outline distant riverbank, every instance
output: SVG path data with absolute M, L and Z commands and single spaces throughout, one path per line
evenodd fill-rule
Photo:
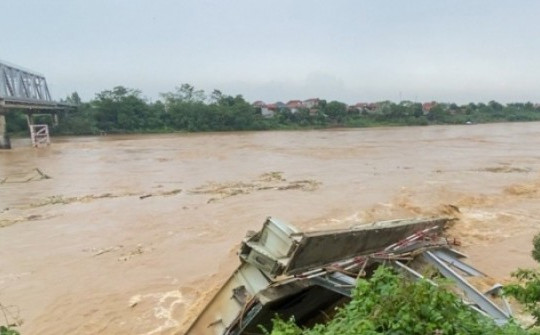
M 231 96 L 215 91 L 208 95 L 185 84 L 174 92 L 162 94 L 162 100 L 148 101 L 141 97 L 140 91 L 119 86 L 99 93 L 90 102 L 82 102 L 76 93 L 67 98 L 67 102 L 77 105 L 76 110 L 60 112 L 59 117 L 60 121 L 58 126 L 52 127 L 52 117 L 35 115 L 35 123 L 49 124 L 53 135 L 92 135 L 225 131 L 317 129 L 353 127 L 410 126 L 444 124 L 470 124 L 504 122 L 540 121 L 540 105 L 528 102 L 503 104 L 496 102 L 462 104 L 433 102 L 423 103 L 404 101 L 397 103 L 386 101 L 350 105 L 337 101 L 327 101 L 323 99 L 296 100 L 286 103 L 266 104 L 262 102 L 249 103 L 241 95 Z M 27 134 L 27 120 L 24 111 L 10 113 L 6 116 L 8 134 Z
M 540 122 L 540 114 L 538 118 L 531 118 L 525 121 L 521 120 L 512 121 L 506 120 L 495 120 L 484 122 L 478 122 L 466 121 L 462 123 L 455 122 L 451 123 L 410 122 L 383 121 L 377 122 L 368 122 L 367 120 L 362 122 L 353 122 L 345 124 L 333 125 L 298 125 L 294 124 L 288 125 L 282 125 L 274 127 L 266 127 L 258 129 L 204 130 L 190 130 L 158 129 L 126 130 L 113 130 L 109 132 L 102 131 L 93 133 L 86 132 L 80 133 L 71 132 L 63 130 L 59 131 L 54 127 L 51 126 L 51 136 L 56 138 L 76 136 L 82 137 L 87 136 L 95 137 L 96 136 L 123 135 L 143 135 L 176 134 L 203 133 L 217 133 L 245 131 L 247 132 L 258 131 L 287 131 L 334 130 L 364 128 L 408 127 L 440 126 L 445 125 L 472 125 L 485 124 L 508 123 Z M 15 139 L 28 137 L 28 129 L 7 133 L 10 137 Z

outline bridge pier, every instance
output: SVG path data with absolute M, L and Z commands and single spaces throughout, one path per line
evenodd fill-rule
M 9 137 L 7 134 L 6 123 L 5 115 L 0 113 L 0 149 L 11 149 L 11 145 Z

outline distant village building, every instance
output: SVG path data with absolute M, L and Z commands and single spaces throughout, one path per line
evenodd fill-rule
M 317 116 L 319 113 L 319 109 L 317 108 L 313 108 L 309 109 L 309 115 L 312 116 Z
M 271 104 L 267 104 L 262 101 L 259 100 L 252 103 L 252 106 L 259 109 L 263 117 L 268 117 L 266 118 L 272 117 L 275 113 L 275 105 Z
M 406 107 L 410 107 L 414 105 L 414 102 L 408 100 L 404 100 L 400 102 L 399 101 L 399 105 Z
M 373 103 L 359 102 L 353 106 L 358 112 L 359 113 L 375 113 L 379 107 L 377 103 Z
M 260 108 L 264 107 L 266 104 L 262 101 L 256 101 L 251 104 L 255 107 Z
M 348 112 L 346 113 L 353 114 L 360 114 L 361 112 L 361 110 L 360 109 L 355 106 L 357 105 L 348 105 L 346 111 Z
M 422 110 L 424 115 L 428 114 L 431 110 L 431 109 L 437 105 L 437 103 L 433 101 L 434 102 L 427 102 L 422 104 Z
M 301 108 L 304 108 L 303 102 L 299 100 L 289 100 L 291 101 L 287 102 L 286 106 L 293 114 L 298 112 Z
M 269 118 L 274 116 L 276 112 L 276 108 L 275 104 L 267 104 L 262 107 L 261 108 L 261 113 L 263 117 L 265 117 Z
M 320 100 L 319 98 L 313 98 L 302 101 L 305 108 L 309 109 L 309 115 L 312 116 L 316 116 L 319 114 Z
M 284 103 L 279 101 L 274 103 L 269 103 L 267 104 L 262 101 L 256 101 L 252 103 L 253 108 L 254 107 L 259 108 L 261 113 L 263 117 L 270 118 L 287 107 L 288 106 Z
M 275 105 L 277 109 L 277 111 L 281 111 L 280 110 L 285 108 L 288 106 L 284 103 L 279 101 L 275 103 Z
M 260 100 L 253 102 L 252 106 L 259 109 L 263 117 L 273 117 L 275 114 L 284 110 L 288 110 L 292 113 L 296 113 L 303 109 L 308 110 L 310 115 L 314 116 L 318 115 L 321 101 L 319 98 L 312 98 L 304 101 L 298 100 L 291 100 L 286 103 L 280 101 L 273 103 L 266 103 Z
M 313 98 L 305 100 L 303 102 L 304 107 L 310 109 L 314 108 L 318 108 L 320 103 L 320 99 L 318 98 Z

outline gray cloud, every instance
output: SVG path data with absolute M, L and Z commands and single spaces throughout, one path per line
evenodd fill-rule
M 197 1 L 145 0 L 57 0 L 53 1 L 21 0 L 1 4 L 6 14 L 0 22 L 3 33 L 1 58 L 46 74 L 55 97 L 62 97 L 76 90 L 87 100 L 97 92 L 119 84 L 140 89 L 148 96 L 154 98 L 184 82 L 209 90 L 216 88 L 231 94 L 242 93 L 247 99 L 280 100 L 314 97 L 343 100 L 349 102 L 405 98 L 409 99 L 455 101 L 459 102 L 496 100 L 505 101 L 529 100 L 540 101 L 540 46 L 535 42 L 540 31 L 536 14 L 540 9 L 540 3 L 533 1 L 471 1 L 461 0 L 449 2 L 422 0 L 411 2 L 392 0 L 373 1 L 265 0 Z M 23 21 L 17 13 L 24 13 Z

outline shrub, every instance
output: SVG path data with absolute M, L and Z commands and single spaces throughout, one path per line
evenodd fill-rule
M 366 280 L 362 279 L 358 280 L 357 285 L 353 292 L 352 300 L 338 311 L 334 318 L 325 324 L 319 324 L 310 329 L 302 329 L 295 324 L 293 320 L 284 321 L 276 317 L 273 321 L 273 327 L 270 335 L 316 335 L 323 334 L 332 335 L 336 334 L 345 335 L 361 334 L 365 335 L 386 334 L 398 335 L 457 334 L 479 335 L 484 334 L 527 334 L 527 332 L 512 322 L 500 327 L 495 324 L 493 320 L 478 313 L 463 303 L 460 298 L 449 290 L 444 283 L 435 286 L 425 280 L 411 281 L 385 267 L 379 267 L 371 278 Z

